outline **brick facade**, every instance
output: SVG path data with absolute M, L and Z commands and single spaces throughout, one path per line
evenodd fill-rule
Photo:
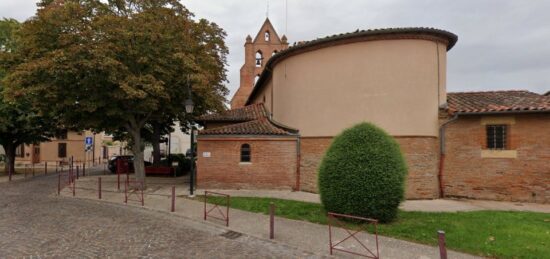
M 255 137 L 246 139 L 230 138 L 199 138 L 198 143 L 197 178 L 197 188 L 240 189 L 294 189 L 296 185 L 296 175 L 297 157 L 296 138 L 266 138 L 264 139 Z M 251 148 L 251 163 L 240 163 L 240 151 L 241 145 L 247 143 Z M 210 157 L 204 157 L 202 152 L 210 152 Z
M 406 199 L 422 199 L 437 198 L 439 194 L 437 177 L 438 171 L 439 154 L 438 147 L 438 139 L 434 137 L 396 137 L 397 142 L 399 143 L 407 161 L 408 173 L 406 188 Z M 317 185 L 317 169 L 327 149 L 330 145 L 332 141 L 332 137 L 322 137 L 318 138 L 301 138 L 301 152 L 300 173 L 301 191 L 318 192 Z
M 317 182 L 318 168 L 321 161 L 326 151 L 330 145 L 332 141 L 333 137 L 321 137 L 313 138 L 309 137 L 305 137 L 301 139 L 300 149 L 301 153 L 300 170 L 300 189 L 303 191 L 318 193 Z
M 405 197 L 408 199 L 431 199 L 439 197 L 438 176 L 439 154 L 439 139 L 434 137 L 396 137 L 397 142 L 399 143 L 406 160 L 408 168 L 408 174 L 406 184 Z
M 546 203 L 550 202 L 550 114 L 531 115 L 527 114 L 520 114 L 513 116 L 504 116 L 513 119 L 513 124 L 509 125 L 509 133 L 510 149 L 517 151 L 516 158 L 482 158 L 482 150 L 485 145 L 486 134 L 483 122 L 488 120 L 503 121 L 503 116 L 463 116 L 448 126 L 446 133 L 446 156 L 443 177 L 444 189 L 446 197 L 462 197 L 480 199 L 515 201 Z

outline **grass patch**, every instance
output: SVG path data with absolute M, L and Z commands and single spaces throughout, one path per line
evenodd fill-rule
M 482 256 L 500 258 L 547 258 L 550 253 L 550 214 L 529 212 L 496 211 L 452 212 L 415 212 L 399 211 L 397 221 L 389 224 L 379 224 L 379 234 L 386 236 L 437 246 L 437 229 L 446 231 L 447 247 L 451 249 Z M 281 217 L 298 220 L 302 220 L 320 224 L 327 224 L 326 212 L 320 204 L 297 201 L 268 198 L 246 197 L 232 197 L 230 207 L 242 210 L 259 213 L 268 214 L 269 203 L 274 202 L 276 206 L 276 215 Z M 225 200 L 218 197 L 209 197 L 209 203 L 224 204 Z M 204 196 L 198 198 L 204 201 Z

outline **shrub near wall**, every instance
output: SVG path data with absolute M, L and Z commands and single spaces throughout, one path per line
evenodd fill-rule
M 404 183 L 407 172 L 406 164 L 397 142 L 383 130 L 370 123 L 362 123 L 344 131 L 334 139 L 321 163 L 319 170 L 319 189 L 322 203 L 327 211 L 377 219 L 384 223 L 394 220 L 397 214 L 398 207 L 404 196 Z

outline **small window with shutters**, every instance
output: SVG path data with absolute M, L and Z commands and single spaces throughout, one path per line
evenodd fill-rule
M 241 147 L 240 162 L 244 162 L 246 163 L 251 162 L 251 149 L 249 144 L 242 144 Z

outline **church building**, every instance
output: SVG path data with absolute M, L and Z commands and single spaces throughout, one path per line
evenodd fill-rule
M 312 192 L 317 192 L 317 169 L 333 138 L 345 129 L 364 121 L 373 123 L 392 135 L 400 145 L 408 166 L 406 193 L 407 199 L 430 199 L 442 197 L 455 197 L 548 203 L 550 199 L 550 97 L 527 91 L 503 91 L 447 93 L 446 86 L 447 53 L 457 43 L 457 35 L 446 31 L 430 28 L 396 28 L 356 31 L 289 45 L 285 36 L 280 37 L 267 18 L 255 38 L 247 37 L 245 45 L 245 62 L 241 70 L 240 87 L 231 101 L 231 109 L 221 113 L 202 116 L 199 120 L 204 127 L 198 137 L 197 184 L 199 188 L 240 189 L 288 189 Z

